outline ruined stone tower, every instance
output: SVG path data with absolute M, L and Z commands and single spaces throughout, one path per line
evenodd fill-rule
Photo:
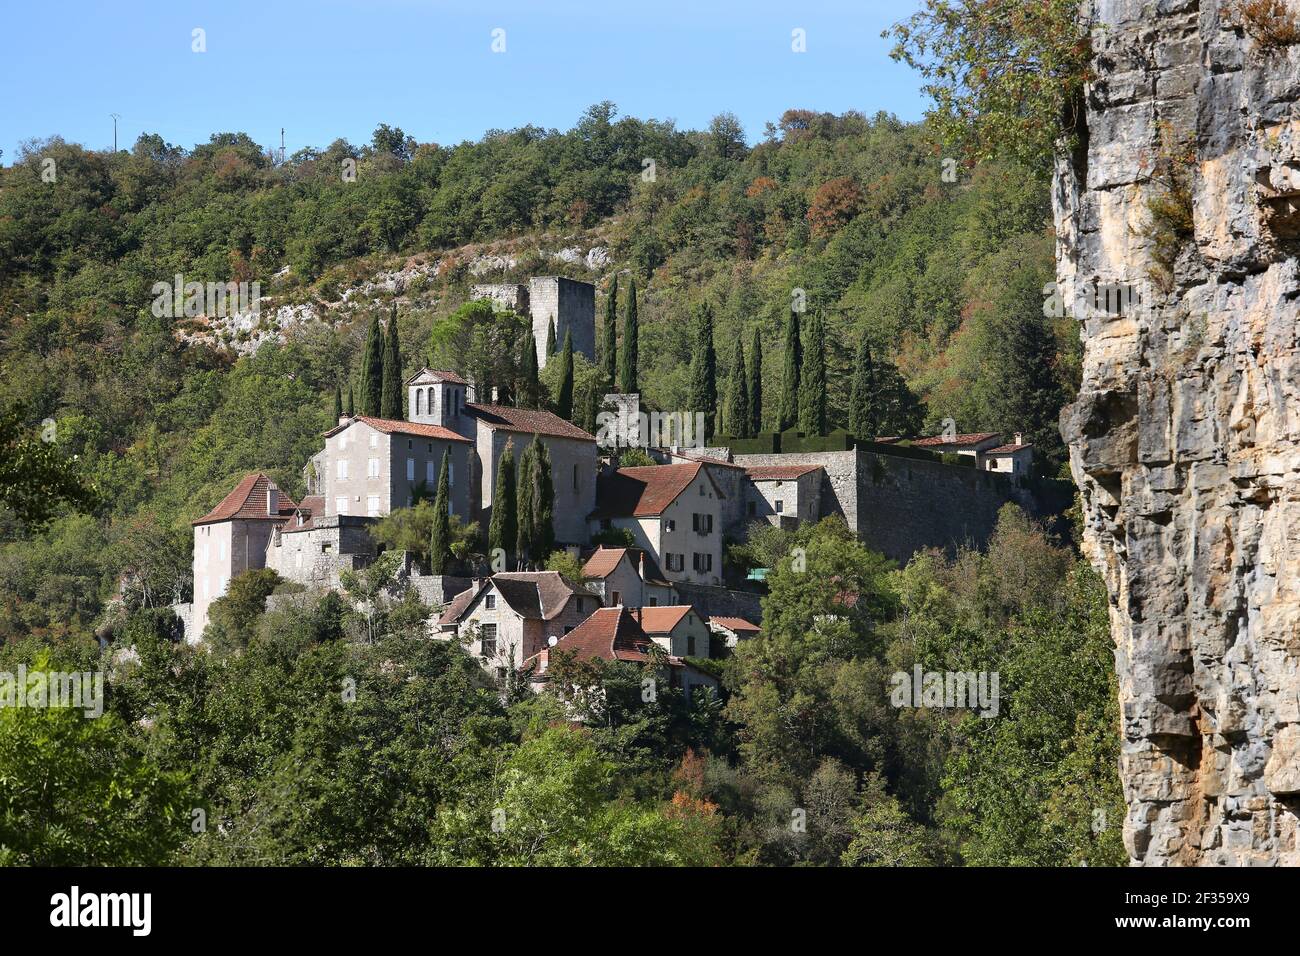
M 1087 127 L 1079 151 L 1058 165 L 1054 196 L 1058 241 L 1058 277 L 1070 302 L 1099 285 L 1149 285 L 1141 306 L 1090 314 L 1081 321 L 1085 353 L 1082 390 L 1061 420 L 1086 512 L 1085 548 L 1108 582 L 1120 690 L 1123 740 L 1120 770 L 1128 806 L 1124 839 L 1134 862 L 1146 864 L 1300 864 L 1297 825 L 1300 794 L 1300 282 L 1297 272 L 1297 197 L 1300 193 L 1300 45 L 1267 49 L 1233 24 L 1229 4 L 1213 0 L 1085 0 L 1083 15 L 1091 30 L 1096 78 L 1088 90 Z M 1165 236 L 1165 255 L 1151 202 L 1169 194 L 1160 161 L 1184 146 L 1191 161 L 1183 168 L 1191 191 L 1191 230 Z

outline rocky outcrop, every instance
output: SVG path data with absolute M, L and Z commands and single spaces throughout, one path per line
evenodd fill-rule
M 1085 510 L 1085 549 L 1108 583 L 1122 713 L 1121 775 L 1128 805 L 1124 839 L 1135 864 L 1300 864 L 1300 418 L 1300 277 L 1297 270 L 1297 204 L 1300 193 L 1300 47 L 1265 50 L 1238 28 L 1218 0 L 1093 0 L 1083 11 L 1094 44 L 1096 77 L 1087 94 L 1086 129 L 1076 154 L 1059 164 L 1054 197 L 1058 231 L 1058 276 L 1068 301 L 1090 300 L 1089 290 L 1111 285 L 1143 292 L 1082 316 L 1085 355 L 1082 393 L 1061 419 Z M 1178 204 L 1161 164 L 1186 147 L 1191 230 L 1169 229 L 1156 210 Z

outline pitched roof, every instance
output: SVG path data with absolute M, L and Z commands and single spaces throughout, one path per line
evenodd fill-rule
M 448 382 L 463 385 L 469 384 L 465 379 L 456 373 L 448 370 L 435 370 L 424 367 L 406 380 L 405 385 L 411 385 L 423 376 L 428 375 L 433 382 Z
M 613 548 L 601 547 L 588 558 L 583 567 L 583 575 L 588 578 L 599 579 L 605 578 L 615 570 L 628 552 L 628 548 Z
M 641 608 L 639 612 L 633 612 L 633 616 L 638 618 L 643 630 L 648 634 L 665 634 L 671 632 L 693 608 L 691 605 L 677 605 L 675 606 L 650 606 Z
M 579 591 L 555 571 L 540 571 L 536 572 L 503 572 L 493 575 L 492 580 L 500 585 L 504 581 L 532 587 L 536 595 L 541 618 L 550 620 L 562 611 L 570 598 Z
M 700 462 L 677 464 L 621 468 L 615 472 L 599 476 L 597 484 L 597 506 L 591 517 L 649 517 L 659 515 L 689 487 L 704 467 Z M 719 499 L 724 496 L 710 476 L 710 481 Z
M 744 470 L 744 466 L 739 465 L 729 461 L 709 456 L 697 455 L 680 451 L 670 452 L 670 457 L 711 465 Z
M 602 659 L 607 660 L 645 661 L 649 659 L 647 650 L 652 641 L 625 607 L 619 606 L 599 609 L 548 649 L 552 653 L 563 652 L 571 654 L 578 660 Z
M 1012 443 L 985 450 L 984 455 L 1003 454 L 1008 454 L 1016 452 L 1023 449 L 1032 448 L 1032 444 L 1027 443 L 1017 444 Z
M 360 421 L 385 434 L 402 434 L 472 444 L 470 440 L 443 426 L 399 420 L 385 419 L 362 415 L 357 416 L 325 432 L 325 437 L 329 437 L 347 428 L 355 422 Z
M 449 626 L 459 622 L 479 595 L 492 585 L 510 608 L 522 617 L 535 620 L 549 620 L 557 616 L 566 606 L 570 598 L 579 592 L 557 572 L 551 571 L 534 572 L 501 572 L 484 579 L 475 586 L 455 596 L 446 606 L 438 622 L 440 626 Z
M 438 621 L 439 626 L 450 626 L 457 623 L 475 597 L 486 587 L 486 581 L 469 588 L 454 596 L 451 601 L 447 603 Z
M 304 511 L 313 516 L 323 513 L 325 509 L 325 500 L 324 496 L 316 495 L 310 495 L 303 498 L 298 504 L 299 509 Z
M 745 469 L 749 478 L 754 481 L 783 480 L 792 480 L 814 471 L 822 469 L 820 464 L 792 464 L 790 465 L 752 466 Z
M 577 426 L 548 411 L 513 408 L 507 406 L 473 403 L 465 403 L 466 411 L 489 428 L 528 434 L 535 434 L 595 442 L 595 437 Z
M 246 475 L 228 495 L 214 508 L 204 516 L 191 523 L 197 525 L 228 520 L 264 520 L 285 521 L 291 516 L 297 507 L 293 500 L 266 475 L 259 472 Z M 274 514 L 267 513 L 267 491 L 274 487 L 278 493 L 278 511 Z
M 965 433 L 947 437 L 941 435 L 917 439 L 912 442 L 912 446 L 921 447 L 952 445 L 955 446 L 976 445 L 989 440 L 1000 438 L 1000 433 Z
M 723 627 L 733 632 L 740 633 L 744 632 L 751 633 L 759 633 L 761 628 L 745 619 L 739 617 L 714 615 L 709 618 L 710 623 Z

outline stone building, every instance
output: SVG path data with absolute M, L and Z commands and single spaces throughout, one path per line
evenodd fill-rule
M 630 611 L 647 635 L 671 655 L 682 658 L 691 657 L 710 658 L 710 627 L 691 605 L 674 605 L 635 609 Z
M 246 475 L 217 506 L 194 522 L 193 577 L 194 594 L 186 637 L 191 643 L 198 642 L 208 622 L 208 613 L 212 602 L 225 593 L 231 578 L 246 571 L 264 567 L 267 546 L 276 530 L 291 520 L 300 507 L 266 475 L 259 472 Z
M 742 617 L 717 615 L 709 618 L 708 623 L 715 642 L 721 642 L 729 650 L 734 649 L 740 641 L 751 639 L 761 633 L 761 628 L 757 625 Z
M 625 468 L 599 476 L 596 507 L 590 516 L 592 534 L 617 528 L 630 531 L 636 546 L 657 557 L 665 579 L 711 585 L 722 583 L 722 534 L 721 511 L 723 494 L 700 462 Z
M 604 606 L 624 605 L 632 608 L 662 606 L 678 603 L 675 586 L 664 578 L 652 556 L 640 549 L 601 546 L 589 556 L 583 568 L 583 573 L 587 588 L 600 597 Z
M 533 667 L 532 688 L 539 693 L 545 688 L 550 678 L 550 667 L 554 658 L 559 654 L 571 655 L 575 661 L 600 660 L 646 664 L 650 662 L 653 641 L 640 625 L 633 613 L 624 606 L 600 608 L 578 627 L 562 637 L 553 645 L 545 646 L 535 655 L 524 662 L 525 667 Z M 659 675 L 670 687 L 683 689 L 689 695 L 696 687 L 706 687 L 716 691 L 718 684 L 716 679 L 692 666 L 679 656 L 667 655 Z
M 449 602 L 437 623 L 437 636 L 444 639 L 459 638 L 468 640 L 469 652 L 480 659 L 485 669 L 502 678 L 508 668 L 519 666 L 523 660 L 539 653 L 551 638 L 559 638 L 574 629 L 599 607 L 599 598 L 573 586 L 555 571 L 499 573 L 480 580 Z
M 549 358 L 545 351 L 549 325 L 553 321 L 555 325 L 557 350 L 563 347 L 566 333 L 571 331 L 574 351 L 595 362 L 595 285 L 558 276 L 532 277 L 527 285 L 507 283 L 473 285 L 471 289 L 471 298 L 491 300 L 495 309 L 506 309 L 529 319 L 537 352 L 539 369 L 544 368 Z
M 820 493 L 826 474 L 820 464 L 751 465 L 743 471 L 748 481 L 745 514 L 745 521 L 766 521 L 784 528 L 793 529 L 802 523 L 815 522 L 821 518 Z

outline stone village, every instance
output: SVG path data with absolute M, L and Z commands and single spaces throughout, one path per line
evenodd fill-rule
M 212 604 L 240 573 L 265 567 L 309 589 L 339 589 L 341 574 L 366 568 L 379 552 L 368 530 L 392 510 L 412 505 L 448 460 L 449 513 L 485 528 L 490 519 L 498 462 L 536 437 L 549 452 L 554 490 L 554 532 L 557 545 L 583 562 L 583 583 L 568 581 L 556 571 L 501 571 L 481 577 L 426 574 L 405 554 L 400 579 L 440 613 L 431 622 L 431 638 L 462 640 L 494 678 L 523 664 L 534 689 L 544 686 L 550 655 L 563 651 L 584 659 L 647 661 L 658 644 L 675 687 L 715 686 L 716 680 L 689 661 L 724 655 L 728 648 L 761 632 L 760 586 L 724 576 L 724 542 L 743 540 L 754 521 L 790 528 L 838 514 L 866 546 L 902 563 L 918 550 L 984 544 L 1004 503 L 1014 502 L 1035 516 L 1057 515 L 1069 501 L 1055 489 L 1028 481 L 1034 450 L 1017 436 L 981 433 L 863 442 L 835 433 L 813 450 L 779 450 L 793 442 L 746 440 L 729 447 L 655 443 L 636 395 L 608 394 L 619 435 L 640 434 L 654 466 L 619 467 L 618 450 L 554 413 L 482 402 L 473 384 L 455 372 L 425 367 L 405 380 L 407 414 L 403 420 L 344 414 L 323 436 L 323 446 L 304 467 L 307 494 L 296 502 L 263 473 L 248 474 L 211 510 L 193 523 L 193 602 L 176 606 L 190 643 L 201 641 Z M 474 286 L 472 295 L 531 318 L 535 341 L 543 344 L 549 323 L 592 361 L 595 357 L 595 286 L 564 278 L 539 276 L 526 285 Z M 613 547 L 592 543 L 610 530 L 623 531 L 633 546 Z

